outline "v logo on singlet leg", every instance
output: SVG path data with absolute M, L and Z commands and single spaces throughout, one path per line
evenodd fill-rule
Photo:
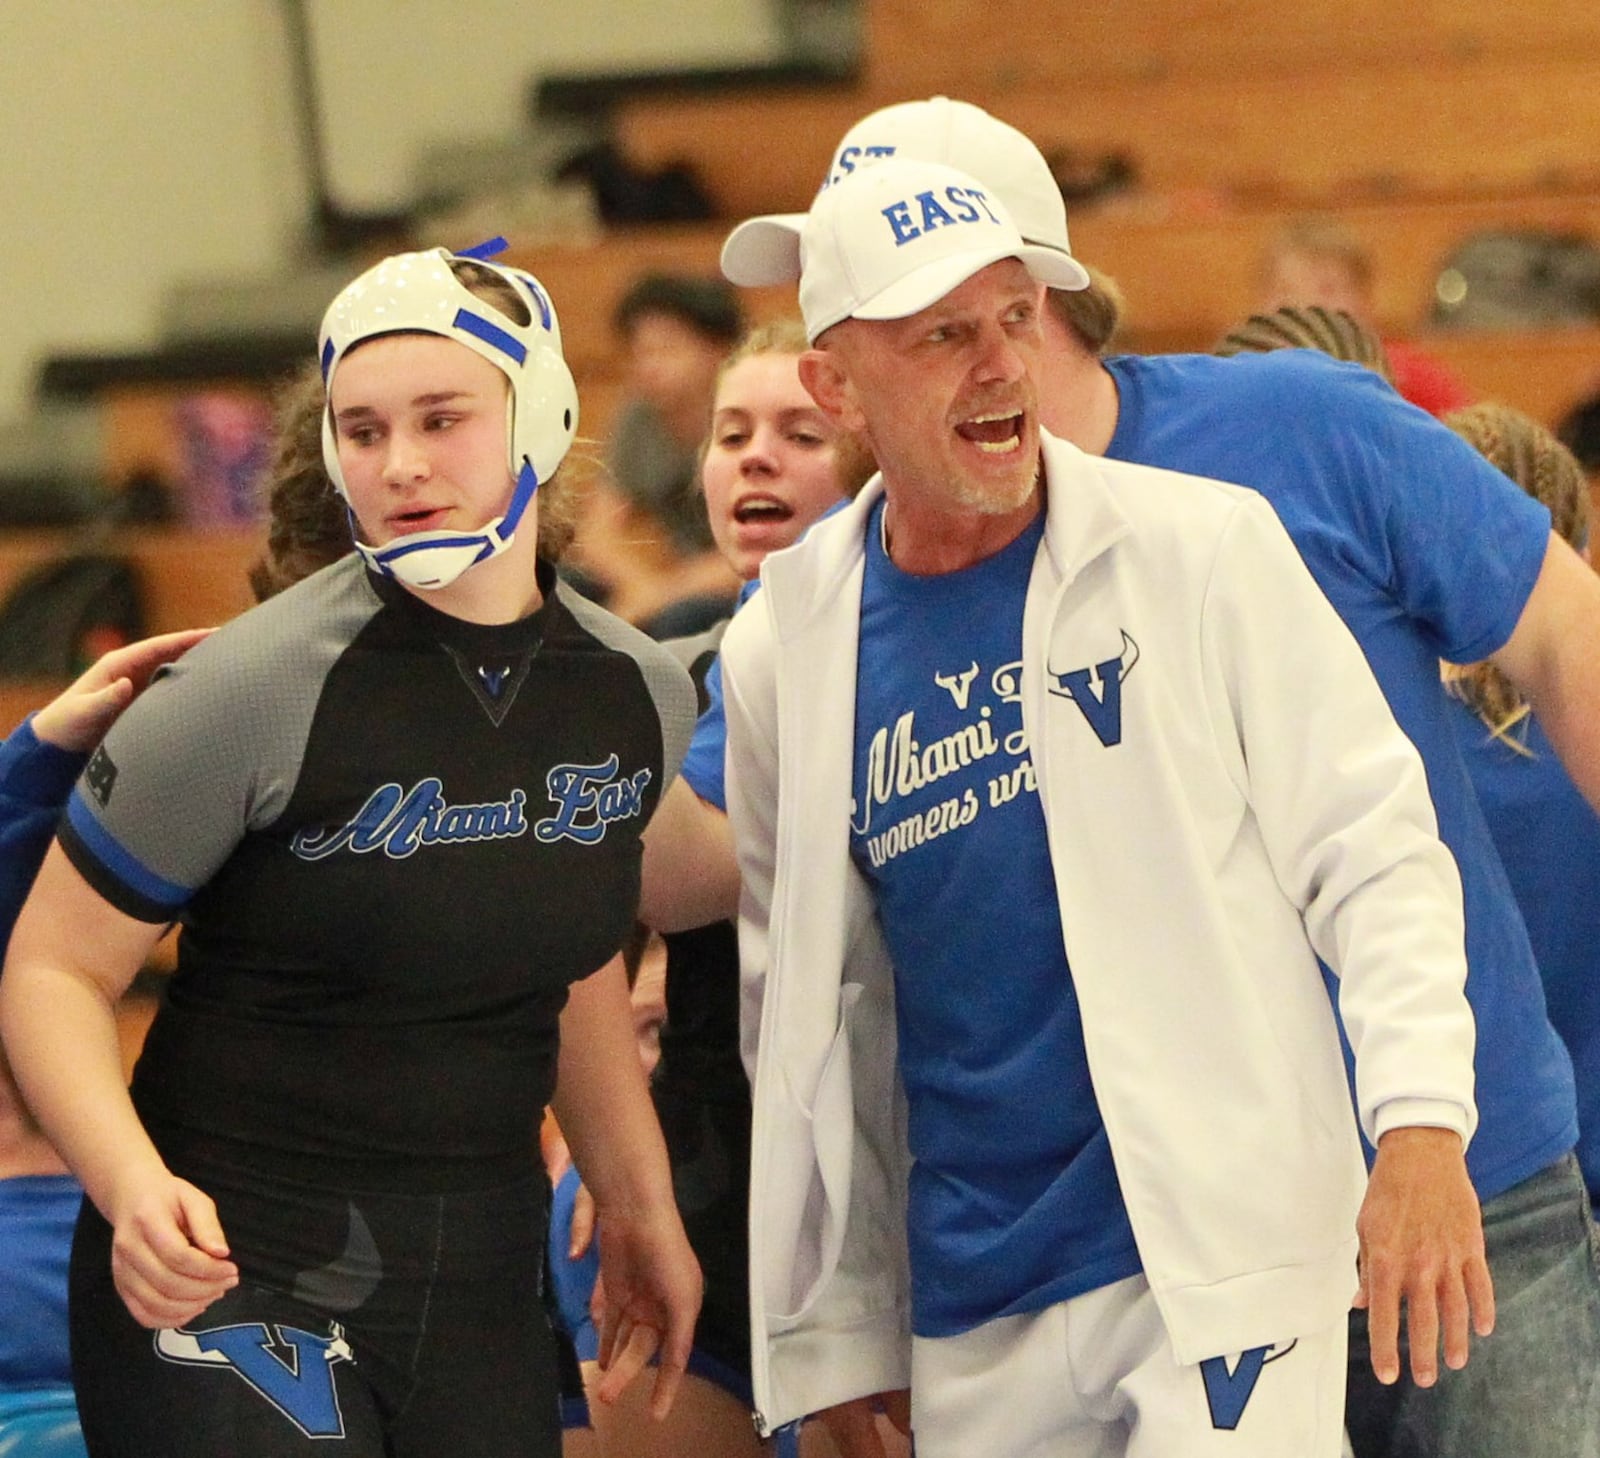
M 343 1438 L 345 1429 L 332 1369 L 335 1362 L 355 1360 L 341 1328 L 333 1323 L 326 1337 L 291 1326 L 274 1324 L 270 1332 L 264 1323 L 244 1323 L 196 1331 L 167 1328 L 155 1332 L 154 1346 L 161 1359 L 184 1365 L 222 1367 L 231 1370 L 310 1438 Z

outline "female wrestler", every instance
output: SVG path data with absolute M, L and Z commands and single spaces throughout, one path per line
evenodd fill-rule
M 538 1294 L 548 1187 L 529 1136 L 550 1093 L 596 1199 L 609 1308 L 601 1347 L 616 1391 L 660 1348 L 653 1408 L 666 1409 L 686 1356 L 699 1289 L 636 1057 L 617 950 L 632 919 L 641 830 L 681 752 L 694 704 L 683 675 L 646 639 L 561 589 L 539 547 L 537 498 L 572 442 L 577 405 L 549 298 L 530 276 L 439 251 L 389 258 L 345 289 L 325 316 L 320 354 L 329 394 L 323 454 L 357 527 L 358 551 L 220 630 L 131 708 L 90 762 L 17 926 L 0 989 L 0 1023 L 25 1093 L 88 1193 L 71 1271 L 74 1366 L 91 1454 L 293 1454 L 338 1437 L 352 1454 L 550 1454 L 560 1446 L 550 1335 Z M 178 970 L 128 1095 L 116 1060 L 110 1008 L 164 924 L 184 921 Z

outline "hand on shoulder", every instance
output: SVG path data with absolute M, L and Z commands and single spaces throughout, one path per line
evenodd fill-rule
M 70 752 L 86 753 L 95 748 L 102 737 L 137 694 L 144 689 L 157 669 L 175 660 L 213 631 L 209 627 L 171 633 L 149 638 L 106 653 L 79 678 L 33 717 L 33 733 L 43 742 Z

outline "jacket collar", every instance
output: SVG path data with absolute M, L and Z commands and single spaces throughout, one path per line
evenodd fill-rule
M 815 523 L 796 544 L 766 556 L 759 574 L 765 592 L 771 595 L 771 618 L 780 643 L 805 629 L 814 617 L 840 599 L 854 573 L 859 597 L 859 575 L 864 554 L 865 531 L 873 508 L 884 492 L 882 474 L 875 474 L 852 500 Z
M 1132 529 L 1107 479 L 1107 463 L 1082 451 L 1070 443 L 1042 431 L 1042 452 L 1047 500 L 1044 544 L 1058 581 L 1064 586 Z

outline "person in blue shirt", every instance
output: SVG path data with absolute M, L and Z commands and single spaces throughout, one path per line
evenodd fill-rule
M 1360 644 L 1397 718 L 1424 758 L 1443 837 L 1458 859 L 1467 907 L 1468 991 L 1479 1027 L 1476 1067 L 1480 1125 L 1468 1155 L 1499 1300 L 1497 1334 L 1464 1377 L 1397 1383 L 1398 1370 L 1374 1373 L 1367 1360 L 1367 1324 L 1358 1312 L 1352 1334 L 1347 1422 L 1358 1458 L 1394 1452 L 1469 1455 L 1505 1452 L 1568 1454 L 1600 1442 L 1600 1284 L 1585 1223 L 1563 1217 L 1582 1188 L 1570 1156 L 1578 1137 L 1571 1059 L 1548 1019 L 1533 951 L 1473 789 L 1437 681 L 1436 659 L 1494 660 L 1551 711 L 1548 727 L 1574 774 L 1596 791 L 1594 630 L 1581 626 L 1586 611 L 1600 627 L 1600 606 L 1588 568 L 1549 529 L 1548 513 L 1365 369 L 1296 350 L 1225 360 L 1186 356 L 1095 360 L 1062 327 L 1057 334 L 1059 367 L 1045 377 L 1060 414 L 1076 413 L 1076 432 L 1110 456 L 1200 472 L 1256 487 L 1271 501 L 1320 585 Z M 1394 1447 L 1413 1431 L 1425 1435 L 1417 1448 Z M 1573 1370 L 1591 1374 L 1588 1393 L 1572 1381 Z
M 1600 945 L 1600 818 L 1573 784 L 1526 699 L 1492 661 L 1447 669 L 1453 711 L 1451 719 L 1475 789 L 1524 918 L 1537 958 L 1552 1022 L 1571 1052 L 1577 1079 L 1580 1135 L 1578 1155 L 1592 1203 L 1600 1212 L 1600 978 L 1595 975 L 1596 948 Z M 1585 473 L 1571 452 L 1538 422 L 1509 407 L 1485 403 L 1451 413 L 1444 422 L 1550 511 L 1555 531 L 1581 553 L 1589 553 L 1592 515 Z
M 1442 834 L 1461 868 L 1468 919 L 1469 997 L 1478 1021 L 1478 1130 L 1469 1152 L 1499 1304 L 1497 1333 L 1465 1372 L 1441 1372 L 1435 1351 L 1396 1347 L 1393 1325 L 1369 1333 L 1364 1310 L 1353 1313 L 1347 1417 L 1356 1454 L 1488 1455 L 1512 1451 L 1562 1458 L 1600 1446 L 1600 1404 L 1593 1385 L 1600 1375 L 1600 1284 L 1588 1222 L 1566 1217 L 1584 1193 L 1571 1154 L 1579 1137 L 1572 1063 L 1547 1015 L 1533 951 L 1471 784 L 1437 682 L 1437 659 L 1494 660 L 1535 704 L 1551 743 L 1590 804 L 1600 804 L 1600 582 L 1550 527 L 1548 513 L 1370 371 L 1298 349 L 1226 360 L 1207 356 L 1103 357 L 1116 317 L 1094 286 L 1078 295 L 1050 290 L 1039 404 L 1045 426 L 1089 452 L 1249 485 L 1269 499 L 1316 580 L 1360 645 L 1397 719 L 1423 755 Z M 1045 161 L 1023 135 L 976 108 L 941 98 L 883 109 L 856 124 L 839 146 L 832 181 L 884 154 L 947 162 L 969 169 L 1013 210 L 1025 238 L 1066 247 L 1064 208 Z M 652 896 L 651 864 L 684 854 L 670 836 L 718 801 L 720 757 L 701 743 L 653 846 L 646 837 L 646 899 Z M 719 734 L 715 702 L 700 735 Z
M 72 1380 L 67 1329 L 67 1267 L 82 1190 L 26 1108 L 4 1058 L 0 1056 L 0 1241 L 8 1255 L 0 1267 L 0 1394 L 69 1388 Z M 0 942 L 7 939 L 52 836 L 67 794 L 100 737 L 160 665 L 177 657 L 206 635 L 199 630 L 170 634 L 125 646 L 103 656 L 69 687 L 0 742 Z
M 1572 1056 L 1577 1085 L 1580 1137 L 1577 1156 L 1593 1204 L 1600 1209 L 1600 981 L 1591 972 L 1597 927 L 1592 911 L 1600 902 L 1600 819 L 1564 769 L 1526 699 L 1495 662 L 1444 666 L 1454 712 L 1450 716 L 1475 790 L 1527 927 L 1545 990 L 1550 1019 Z M 1552 530 L 1588 560 L 1592 514 L 1582 463 L 1555 435 L 1529 416 L 1507 405 L 1487 401 L 1443 415 L 1444 423 L 1550 512 Z M 1215 346 L 1217 355 L 1306 347 L 1369 367 L 1393 383 L 1382 343 L 1348 314 L 1307 305 L 1252 317 Z

